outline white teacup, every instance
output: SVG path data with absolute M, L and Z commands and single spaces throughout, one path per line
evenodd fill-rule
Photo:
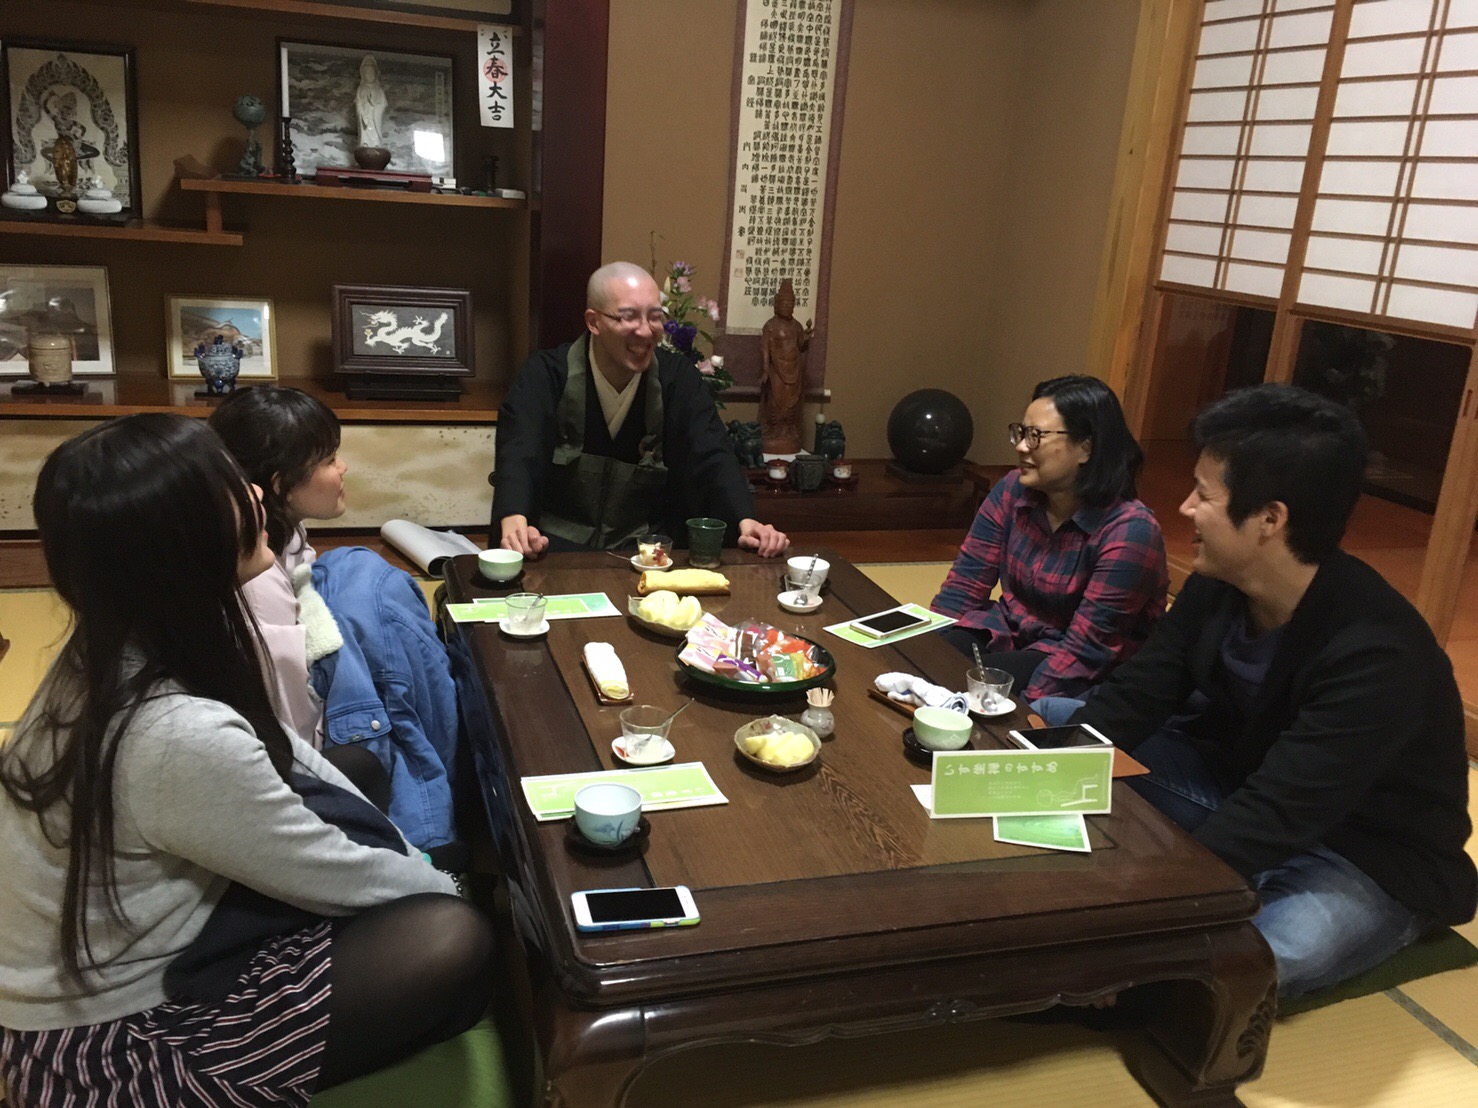
M 786 576 L 788 587 L 796 592 L 803 592 L 810 596 L 816 596 L 826 581 L 830 566 L 826 560 L 807 556 L 797 556 L 788 559 Z
M 616 846 L 631 836 L 640 821 L 642 800 L 637 790 L 624 785 L 604 783 L 587 786 L 576 792 L 574 799 L 576 825 L 584 837 L 599 845 Z

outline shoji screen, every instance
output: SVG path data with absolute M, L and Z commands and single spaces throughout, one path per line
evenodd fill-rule
M 1332 0 L 1206 0 L 1160 272 L 1160 281 L 1199 289 L 1220 290 L 1274 300 L 1279 297 L 1307 158 L 1334 7 Z
M 1478 68 L 1478 0 L 1359 0 L 1354 4 L 1297 297 L 1297 303 L 1470 331 L 1478 317 Z

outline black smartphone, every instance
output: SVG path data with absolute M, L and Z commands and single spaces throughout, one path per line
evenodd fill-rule
M 1111 746 L 1111 742 L 1094 728 L 1086 724 L 1067 725 L 1008 732 L 1009 736 L 1020 745 L 1029 749 L 1054 749 Z

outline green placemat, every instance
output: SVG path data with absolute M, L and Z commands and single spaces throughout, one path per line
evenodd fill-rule
M 1478 948 L 1455 931 L 1449 928 L 1431 937 L 1420 940 L 1368 971 L 1331 988 L 1279 1003 L 1279 1016 L 1290 1016 L 1324 1007 L 1342 1001 L 1385 991 L 1411 981 L 1446 971 L 1470 967 L 1478 963 Z
M 511 1108 L 515 1099 L 508 1080 L 501 1042 L 490 1020 L 484 1020 L 462 1035 L 427 1049 L 406 1060 L 374 1074 L 350 1081 L 313 1097 L 310 1108 L 405 1108 L 410 1105 L 434 1105 L 438 1108 Z

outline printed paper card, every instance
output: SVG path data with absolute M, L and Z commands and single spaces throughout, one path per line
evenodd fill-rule
M 1038 816 L 997 816 L 993 821 L 996 842 L 1078 852 L 1091 852 L 1084 816 L 1079 813 Z
M 897 643 L 915 636 L 931 632 L 957 622 L 954 618 L 935 613 L 917 604 L 910 603 L 901 606 L 897 609 L 928 620 L 927 624 L 882 637 L 875 637 L 852 627 L 855 620 L 827 626 L 823 629 L 850 643 L 870 649 Z
M 1104 749 L 964 751 L 936 752 L 933 759 L 931 816 L 938 818 L 1051 815 L 1064 813 L 1105 814 L 1111 811 L 1111 780 L 1113 748 Z
M 547 597 L 546 619 L 550 620 L 617 616 L 621 614 L 604 592 L 582 594 L 561 594 Z M 480 598 L 468 603 L 447 604 L 447 610 L 455 622 L 496 622 L 507 614 L 506 598 Z
M 567 818 L 574 814 L 574 794 L 588 785 L 605 783 L 622 784 L 636 789 L 643 797 L 642 810 L 648 812 L 729 803 L 700 761 L 647 768 L 627 769 L 556 775 L 531 776 L 520 779 L 523 793 L 537 819 L 543 821 Z

